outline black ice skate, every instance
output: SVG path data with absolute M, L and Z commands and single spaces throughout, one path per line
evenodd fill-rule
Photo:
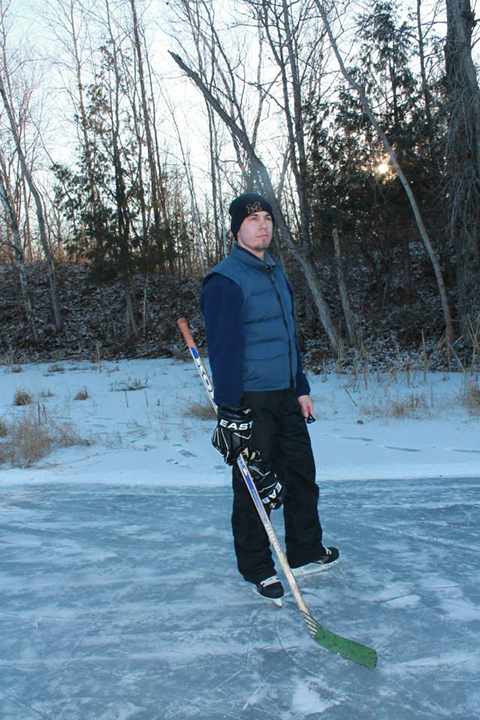
M 282 603 L 281 599 L 284 594 L 284 589 L 277 575 L 274 575 L 259 582 L 256 586 L 256 592 L 265 598 L 273 602 L 276 606 L 281 607 Z
M 335 565 L 339 562 L 339 550 L 334 547 L 324 548 L 324 552 L 317 560 L 297 568 L 292 568 L 293 577 L 299 578 L 316 573 L 321 572 Z

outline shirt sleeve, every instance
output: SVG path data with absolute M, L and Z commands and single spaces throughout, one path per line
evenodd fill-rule
M 241 288 L 233 281 L 222 275 L 215 273 L 205 279 L 200 296 L 200 307 L 204 317 L 208 353 L 214 387 L 214 399 L 218 405 L 224 403 L 236 407 L 240 406 L 243 393 L 243 368 L 245 344 L 242 313 L 243 295 Z
M 302 360 L 297 338 L 295 341 L 297 356 L 296 388 L 297 397 L 304 395 L 309 395 L 311 390 L 309 383 L 305 374 L 303 370 L 302 364 Z

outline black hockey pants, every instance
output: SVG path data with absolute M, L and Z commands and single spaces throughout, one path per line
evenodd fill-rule
M 251 447 L 260 451 L 265 460 L 269 462 L 288 490 L 283 508 L 285 527 L 285 538 L 287 558 L 291 567 L 298 567 L 317 559 L 323 554 L 322 532 L 317 509 L 319 491 L 315 481 L 315 465 L 308 432 L 294 389 L 277 391 L 245 392 L 242 401 L 243 406 L 251 408 L 254 420 Z M 247 581 L 257 583 L 276 573 L 267 535 L 238 468 L 233 466 L 233 489 L 234 493 L 232 523 L 235 549 L 239 571 Z

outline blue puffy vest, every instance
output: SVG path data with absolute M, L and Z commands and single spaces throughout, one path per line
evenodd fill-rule
M 282 390 L 295 385 L 297 366 L 296 338 L 293 311 L 292 297 L 283 271 L 271 256 L 265 255 L 266 261 L 261 260 L 251 253 L 235 245 L 230 255 L 211 270 L 207 277 L 215 273 L 226 276 L 241 288 L 243 295 L 243 316 L 245 343 L 243 374 L 244 391 Z

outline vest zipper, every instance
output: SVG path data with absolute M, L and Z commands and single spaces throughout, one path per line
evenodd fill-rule
M 287 333 L 289 351 L 288 349 L 290 380 L 290 386 L 291 388 L 295 386 L 294 378 L 292 371 L 292 349 L 290 335 L 288 325 L 284 308 L 282 302 L 280 294 L 276 285 L 274 276 L 273 275 L 273 269 L 271 265 L 268 265 L 267 269 L 267 273 L 270 280 L 272 284 L 274 290 L 281 310 L 283 322 Z

